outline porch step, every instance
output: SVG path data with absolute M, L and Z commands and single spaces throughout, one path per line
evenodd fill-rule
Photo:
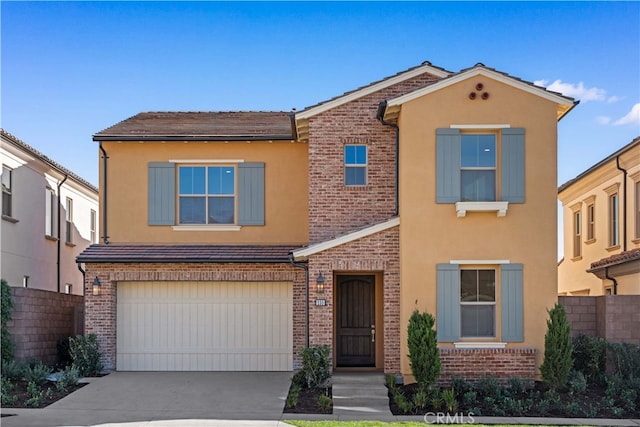
M 332 376 L 333 414 L 343 416 L 354 416 L 360 419 L 366 419 L 370 417 L 391 416 L 389 406 L 388 393 L 385 384 L 384 374 L 377 372 L 373 373 L 365 372 L 334 372 Z

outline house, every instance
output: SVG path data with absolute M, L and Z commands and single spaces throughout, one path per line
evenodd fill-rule
M 562 204 L 564 228 L 564 257 L 558 268 L 558 291 L 560 295 L 572 296 L 622 294 L 640 294 L 640 136 L 625 146 L 558 188 L 558 197 Z
M 557 122 L 577 104 L 569 98 L 479 64 L 456 73 L 425 63 L 297 112 L 142 112 L 94 135 L 101 152 L 102 241 L 83 252 L 77 260 L 86 270 L 86 332 L 98 334 L 110 370 L 291 370 L 300 366 L 298 351 L 306 345 L 330 345 L 334 368 L 363 368 L 410 376 L 406 328 L 414 308 L 435 314 L 445 377 L 494 375 L 533 378 L 542 360 L 547 309 L 557 301 L 556 242 L 556 164 Z
M 2 167 L 2 235 L 1 254 L 2 276 L 11 286 L 38 289 L 54 292 L 83 295 L 83 274 L 78 270 L 75 259 L 89 244 L 97 242 L 99 218 L 98 211 L 98 189 L 90 183 L 46 156 L 8 132 L 0 128 L 0 151 Z

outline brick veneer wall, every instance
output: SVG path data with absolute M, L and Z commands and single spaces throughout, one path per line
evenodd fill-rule
M 312 243 L 324 240 L 353 230 L 367 224 L 380 222 L 394 215 L 395 211 L 395 129 L 381 124 L 375 117 L 380 102 L 429 85 L 439 78 L 429 74 L 419 76 L 334 108 L 311 118 L 309 124 L 309 236 Z M 365 144 L 368 148 L 367 186 L 344 186 L 344 148 L 345 144 Z
M 333 315 L 334 309 L 333 286 L 333 272 L 363 273 L 374 273 L 381 272 L 383 277 L 383 325 L 384 355 L 384 373 L 396 373 L 400 371 L 400 298 L 399 247 L 399 227 L 395 227 L 319 253 L 309 258 L 309 273 L 312 281 L 321 271 L 325 277 L 325 291 L 322 298 L 326 300 L 326 306 L 318 306 L 312 305 L 310 309 L 310 329 L 311 345 L 327 344 L 333 348 L 334 324 Z
M 17 361 L 25 361 L 31 358 L 36 358 L 46 364 L 53 365 L 57 362 L 57 343 L 59 339 L 64 338 L 82 333 L 82 318 L 83 297 L 79 295 L 66 294 L 36 289 L 12 287 L 11 289 L 14 302 L 14 307 L 12 311 L 12 319 L 8 324 L 9 331 L 16 345 L 14 355 Z
M 438 382 L 449 384 L 453 378 L 462 378 L 472 381 L 487 377 L 494 377 L 504 381 L 514 377 L 529 380 L 535 380 L 537 371 L 536 366 L 536 350 L 532 348 L 479 349 L 468 349 L 440 348 L 441 374 Z
M 85 292 L 86 298 L 86 308 L 85 327 L 86 333 L 93 333 L 97 335 L 101 350 L 104 354 L 103 362 L 106 370 L 116 369 L 116 289 L 118 281 L 286 281 L 293 282 L 293 337 L 294 369 L 300 366 L 299 350 L 304 347 L 306 339 L 305 272 L 288 264 L 229 264 L 195 263 L 174 264 L 148 263 L 105 264 L 87 263 L 86 268 Z M 97 276 L 102 283 L 100 296 L 92 296 L 92 281 Z
M 587 335 L 600 337 L 610 342 L 640 344 L 640 303 L 640 295 L 608 295 L 604 296 L 559 296 L 559 303 L 564 306 L 572 328 L 572 335 L 583 333 Z

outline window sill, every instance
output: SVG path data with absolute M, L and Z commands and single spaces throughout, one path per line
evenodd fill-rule
M 610 252 L 614 251 L 619 250 L 621 246 L 618 244 L 619 245 L 609 246 L 605 249 Z
M 462 349 L 505 349 L 507 342 L 454 342 L 454 347 Z
M 580 256 L 576 256 L 571 258 L 571 261 L 575 262 L 578 261 L 582 260 L 583 258 L 581 255 Z
M 636 244 L 640 244 L 640 237 L 638 238 L 636 238 L 632 239 L 632 243 Z
M 594 238 L 592 239 L 591 239 L 584 241 L 584 245 L 585 244 L 589 245 L 595 243 L 596 241 L 596 239 Z
M 14 224 L 19 222 L 19 220 L 12 217 L 6 215 L 2 215 L 2 219 L 6 221 Z
M 209 232 L 209 231 L 213 232 L 226 231 L 240 231 L 242 226 L 234 225 L 179 225 L 171 227 L 175 231 L 205 231 Z
M 496 212 L 498 217 L 505 217 L 508 209 L 508 202 L 504 201 L 474 201 L 472 202 L 458 202 L 455 204 L 457 215 L 457 217 L 465 217 L 467 212 Z
M 45 239 L 48 240 L 56 242 L 58 241 L 58 238 L 54 237 L 55 236 L 45 235 Z
M 69 247 L 75 247 L 76 245 L 75 243 L 71 242 L 65 242 L 65 245 Z

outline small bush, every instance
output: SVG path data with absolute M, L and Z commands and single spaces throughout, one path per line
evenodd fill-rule
M 397 388 L 396 379 L 396 378 L 395 374 L 385 374 L 385 383 L 386 387 L 390 390 Z
M 458 407 L 458 403 L 456 397 L 454 389 L 447 389 L 442 391 L 442 399 L 444 403 L 446 411 L 451 414 L 457 412 Z
M 561 305 L 556 303 L 552 309 L 548 310 L 549 318 L 547 321 L 547 332 L 545 335 L 545 341 L 544 360 L 540 368 L 543 381 L 552 388 L 562 389 L 566 387 L 570 370 L 571 370 L 573 362 L 572 355 L 573 349 L 570 331 L 570 325 L 567 318 L 565 308 Z
M 322 411 L 327 412 L 331 409 L 332 405 L 333 402 L 331 396 L 330 398 L 327 394 L 323 394 L 319 396 L 317 401 L 318 405 Z
M 25 366 L 19 363 L 14 360 L 8 361 L 2 360 L 2 377 L 13 381 L 20 380 L 23 378 Z
M 288 395 L 285 404 L 287 408 L 292 408 L 296 406 L 298 402 L 299 395 L 301 390 L 301 385 L 294 383 L 293 382 Z
M 613 370 L 614 375 L 617 375 L 623 378 L 640 378 L 640 346 L 628 343 L 609 343 L 608 347 L 609 349 L 607 357 L 607 360 L 611 360 L 611 367 Z
M 102 371 L 103 367 L 101 360 L 102 354 L 99 349 L 97 338 L 94 334 L 90 334 L 85 337 L 81 335 L 69 338 L 70 350 L 70 354 L 73 361 L 73 366 L 78 369 L 78 370 L 82 376 L 94 376 L 98 374 Z
M 528 387 L 527 381 L 521 379 L 516 377 L 511 377 L 508 381 L 509 389 L 510 393 L 515 396 L 515 395 L 519 395 L 523 394 L 527 391 Z
M 0 292 L 0 297 L 1 301 L 0 306 L 0 328 L 1 332 L 0 341 L 0 356 L 2 361 L 8 361 L 13 360 L 15 343 L 14 343 L 8 330 L 8 323 L 12 318 L 12 310 L 14 306 L 13 298 L 11 293 L 11 289 L 6 280 L 2 279 L 0 282 L 1 287 Z
M 604 384 L 604 377 L 606 365 L 606 352 L 607 344 L 605 340 L 601 338 L 588 336 L 583 334 L 580 334 L 573 339 L 573 366 L 576 371 L 583 373 L 589 383 L 600 385 Z
M 69 387 L 77 384 L 79 380 L 80 375 L 78 369 L 73 367 L 68 366 L 63 370 L 59 376 L 57 383 L 56 381 L 56 386 L 59 391 L 65 391 Z
M 428 313 L 419 313 L 416 308 L 409 319 L 408 330 L 408 345 L 411 370 L 416 381 L 421 388 L 430 388 L 436 381 L 439 375 L 441 366 L 437 341 L 436 331 L 434 330 L 435 321 L 434 317 Z
M 39 362 L 39 363 L 32 366 L 27 366 L 24 370 L 24 380 L 37 386 L 41 386 L 47 382 L 49 376 L 52 372 L 51 368 Z
M 11 395 L 11 393 L 15 387 L 13 383 L 7 378 L 3 376 L 0 379 L 0 402 L 3 406 L 6 405 L 12 405 L 17 401 L 18 397 L 15 395 Z
M 585 375 L 580 371 L 571 370 L 568 381 L 569 389 L 572 393 L 581 394 L 585 392 L 587 388 L 587 381 Z
M 403 414 L 409 414 L 413 411 L 413 407 L 412 403 L 408 401 L 408 400 L 401 392 L 397 391 L 393 394 L 393 398 L 395 403 L 399 409 Z
M 484 377 L 477 381 L 476 386 L 477 390 L 481 392 L 483 395 L 491 397 L 495 399 L 500 399 L 503 393 L 503 388 L 500 383 L 496 377 Z
M 475 391 L 466 391 L 462 396 L 462 402 L 463 406 L 468 407 L 472 407 L 470 406 L 476 405 L 477 399 L 477 392 Z
M 413 403 L 416 408 L 421 410 L 426 408 L 428 402 L 429 396 L 426 390 L 422 389 L 420 389 L 414 394 L 413 399 Z
M 308 388 L 317 388 L 322 386 L 330 377 L 329 348 L 326 344 L 320 346 L 303 348 L 301 352 L 303 366 L 302 371 Z

